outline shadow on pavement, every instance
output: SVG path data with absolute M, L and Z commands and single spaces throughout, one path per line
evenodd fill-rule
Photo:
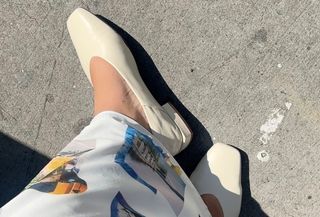
M 236 147 L 239 151 L 241 156 L 241 179 L 243 195 L 242 196 L 242 204 L 241 211 L 239 217 L 268 217 L 268 216 L 262 209 L 260 205 L 251 195 L 250 185 L 249 172 L 249 159 L 246 153 L 238 148 Z
M 28 147 L 25 145 L 0 132 L 0 193 L 0 208 L 4 205 L 24 189 L 24 188 L 41 169 L 49 162 L 49 158 Z
M 133 54 L 137 64 L 140 74 L 142 78 L 153 95 L 161 105 L 167 102 L 171 102 L 188 123 L 193 132 L 193 139 L 190 145 L 182 152 L 175 156 L 175 158 L 189 177 L 201 159 L 206 153 L 209 148 L 213 145 L 213 142 L 210 135 L 205 128 L 199 121 L 179 100 L 166 83 L 151 58 L 139 42 L 136 41 L 131 35 L 111 21 L 100 15 L 95 15 L 110 26 L 120 35 L 121 35 L 127 45 Z M 242 169 L 242 178 L 243 196 L 240 217 L 245 217 L 249 216 L 256 217 L 269 217 L 261 208 L 259 204 L 251 195 L 249 176 L 249 161 L 246 153 L 238 149 L 241 153 Z

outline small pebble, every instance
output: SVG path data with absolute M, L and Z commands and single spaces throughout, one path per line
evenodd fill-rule
M 282 64 L 280 62 L 277 66 L 278 68 L 282 68 Z
M 291 108 L 292 104 L 293 103 L 287 102 L 286 101 L 285 105 L 288 110 Z
M 268 153 L 264 150 L 260 151 L 257 155 L 257 157 L 260 161 L 265 162 L 269 161 L 270 157 Z

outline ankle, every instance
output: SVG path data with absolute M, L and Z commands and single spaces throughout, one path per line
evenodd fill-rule
M 125 81 L 113 66 L 101 58 L 97 57 L 92 57 L 90 64 L 90 68 L 91 78 L 94 90 L 94 116 L 104 111 L 112 111 L 120 113 L 131 118 L 147 129 L 149 130 L 149 126 L 147 121 L 142 107 L 136 96 L 128 86 Z

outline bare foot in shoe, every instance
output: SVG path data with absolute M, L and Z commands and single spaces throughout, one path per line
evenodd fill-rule
M 90 69 L 91 79 L 94 91 L 94 116 L 104 111 L 112 111 L 120 113 L 129 117 L 136 121 L 145 128 L 150 131 L 149 125 L 142 107 L 136 96 L 126 82 L 113 66 L 103 59 L 99 57 L 93 57 L 90 62 Z M 218 201 L 214 196 L 209 194 L 201 195 L 203 200 L 207 206 L 211 214 L 218 217 L 223 217 L 223 213 L 220 205 Z
M 90 71 L 94 92 L 94 116 L 104 111 L 112 111 L 120 113 L 129 117 L 136 121 L 145 128 L 149 130 L 149 125 L 142 107 L 140 103 L 135 95 L 126 82 L 113 66 L 103 59 L 99 57 L 93 57 L 90 62 Z

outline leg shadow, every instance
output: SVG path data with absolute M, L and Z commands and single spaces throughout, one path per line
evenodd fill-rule
M 136 41 L 131 35 L 109 20 L 100 15 L 95 15 L 114 29 L 123 39 L 133 54 L 141 76 L 149 90 L 161 105 L 167 102 L 171 102 L 174 106 L 188 123 L 193 132 L 194 137 L 190 145 L 182 152 L 175 156 L 175 158 L 189 177 L 201 159 L 206 153 L 209 148 L 213 145 L 213 143 L 209 134 L 205 128 L 197 119 L 179 100 L 165 82 L 151 58 L 139 42 Z
M 241 165 L 242 165 L 241 169 L 241 173 L 242 193 L 243 193 L 242 198 L 242 202 L 241 211 L 239 217 L 246 217 L 250 216 L 255 217 L 268 217 L 268 216 L 262 209 L 260 205 L 251 195 L 250 185 L 249 174 L 249 159 L 246 153 L 240 149 L 236 147 L 232 146 L 235 148 L 239 150 L 241 157 Z
M 49 162 L 49 158 L 35 151 L 15 140 L 4 134 L 0 132 L 0 192 L 0 208 L 23 190 L 24 188 L 41 169 Z

